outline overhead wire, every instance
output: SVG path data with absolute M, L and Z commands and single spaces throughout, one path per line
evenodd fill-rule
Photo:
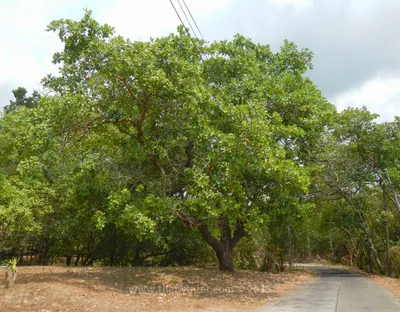
M 186 27 L 177 10 L 175 6 L 176 5 L 174 5 L 172 0 L 169 0 L 171 4 L 174 9 L 176 14 L 177 14 L 178 17 L 181 22 L 181 24 L 185 27 Z
M 190 29 L 191 29 L 193 33 L 196 38 L 197 39 L 198 39 L 197 35 L 194 29 L 193 28 L 191 23 L 180 1 L 181 0 L 177 0 L 178 3 L 190 27 Z
M 191 37 L 188 29 L 183 21 L 181 17 L 172 0 L 169 0 L 182 25 L 183 25 L 193 45 L 197 51 L 199 55 L 201 60 L 204 61 L 202 56 L 195 42 L 194 41 L 192 35 Z M 194 32 L 194 36 L 195 36 L 197 40 L 199 40 L 190 23 L 183 8 L 180 3 L 179 0 L 177 0 L 181 8 L 181 9 L 186 17 L 193 32 Z
M 193 21 L 202 39 L 204 40 L 204 38 L 194 18 L 190 10 L 186 4 L 185 0 L 182 0 Z

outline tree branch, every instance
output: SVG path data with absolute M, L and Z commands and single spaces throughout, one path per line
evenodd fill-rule
M 236 222 L 236 227 L 231 240 L 230 244 L 230 248 L 233 249 L 235 246 L 239 241 L 239 240 L 247 235 L 247 233 L 245 230 L 243 222 L 241 220 L 237 219 Z
M 199 230 L 202 237 L 216 252 L 218 251 L 220 252 L 222 248 L 223 248 L 221 243 L 213 236 L 212 235 L 209 230 L 207 225 L 206 224 L 202 224 L 199 226 Z
M 136 122 L 137 136 L 138 141 L 143 145 L 144 144 L 143 139 L 143 123 L 146 118 L 147 114 L 147 106 L 149 99 L 149 97 L 147 97 L 145 101 L 142 103 L 141 108 L 141 113 L 139 118 Z
M 185 226 L 195 227 L 199 227 L 203 225 L 204 221 L 189 216 L 182 212 L 177 211 L 175 214 L 179 217 Z
M 227 216 L 221 215 L 220 215 L 217 223 L 220 230 L 221 235 L 221 239 L 220 240 L 225 246 L 229 246 L 231 242 L 231 233 L 229 219 Z
M 388 173 L 386 169 L 384 169 L 384 173 L 387 181 L 391 190 L 393 198 L 390 195 L 389 197 L 393 202 L 400 213 L 400 201 L 398 197 L 398 195 L 396 191 Z
M 137 99 L 129 85 L 126 78 L 121 76 L 117 74 L 113 74 L 113 76 L 119 79 L 124 85 L 130 95 L 132 100 L 134 101 L 137 100 Z
M 156 168 L 160 175 L 164 178 L 166 178 L 166 175 L 164 170 L 160 164 L 158 162 L 155 154 L 153 154 L 155 153 L 151 154 L 149 158 L 151 162 Z

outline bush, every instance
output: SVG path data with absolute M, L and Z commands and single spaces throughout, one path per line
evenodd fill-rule
M 391 255 L 392 273 L 394 277 L 400 277 L 400 247 L 393 247 L 390 249 Z

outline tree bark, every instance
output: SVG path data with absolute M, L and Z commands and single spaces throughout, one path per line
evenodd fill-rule
M 76 266 L 80 265 L 79 264 L 80 258 L 81 260 L 81 256 L 79 253 L 76 257 L 74 264 Z
M 216 250 L 216 254 L 218 259 L 219 265 L 219 269 L 222 271 L 227 271 L 232 272 L 234 271 L 233 254 L 231 249 L 230 248 L 226 248 L 226 246 L 223 246 L 223 248 Z
M 367 268 L 368 268 L 367 272 L 372 274 L 374 269 L 373 264 L 373 260 L 371 254 L 371 250 L 370 246 L 367 246 Z
M 359 217 L 362 227 L 363 227 L 364 235 L 368 244 L 367 249 L 368 247 L 368 257 L 372 259 L 372 257 L 370 257 L 371 250 L 375 260 L 375 261 L 379 269 L 380 273 L 384 274 L 384 270 L 380 260 L 379 257 L 377 250 L 376 250 L 373 242 L 369 234 L 369 232 L 364 220 L 363 214 L 360 211 L 359 213 Z M 372 267 L 371 270 L 373 269 Z
M 361 247 L 358 258 L 357 259 L 357 265 L 359 269 L 364 270 L 363 264 L 364 256 L 364 251 L 362 247 L 361 245 Z
M 386 179 L 389 185 L 393 196 L 392 200 L 399 212 L 400 212 L 400 201 L 397 193 L 393 185 L 389 175 L 385 168 L 385 170 L 384 171 Z
M 386 189 L 385 184 L 382 185 L 383 193 L 383 202 L 384 210 L 386 214 L 385 224 L 386 234 L 386 239 L 387 265 L 387 274 L 390 278 L 392 275 L 391 263 L 390 254 L 390 241 L 389 224 L 388 207 L 387 202 Z
M 144 242 L 138 242 L 136 246 L 135 247 L 135 251 L 134 258 L 132 262 L 132 265 L 135 266 L 142 266 L 143 264 L 143 260 L 145 260 L 141 257 L 141 253 L 144 249 Z
M 348 247 L 348 250 L 350 263 L 351 267 L 353 264 L 353 258 L 354 250 L 352 246 L 351 245 L 349 249 Z
M 72 259 L 72 255 L 68 255 L 67 257 L 66 255 L 66 266 L 70 266 L 71 264 Z
M 292 270 L 292 238 L 291 227 L 289 223 L 288 228 L 288 253 L 289 269 L 290 273 Z
M 206 224 L 201 224 L 199 228 L 202 238 L 212 247 L 216 254 L 219 264 L 219 269 L 222 271 L 227 271 L 231 272 L 234 271 L 233 249 L 242 237 L 246 235 L 244 228 L 244 226 L 241 221 L 237 219 L 234 233 L 232 236 L 230 227 L 229 220 L 226 216 L 220 216 L 218 222 L 218 226 L 221 235 L 220 240 L 216 239 L 210 232 Z

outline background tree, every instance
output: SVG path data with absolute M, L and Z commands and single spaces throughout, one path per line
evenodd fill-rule
M 24 107 L 31 108 L 36 107 L 41 96 L 40 95 L 37 91 L 33 91 L 32 95 L 29 97 L 26 96 L 28 92 L 25 88 L 22 87 L 12 90 L 12 92 L 15 98 L 15 101 L 10 101 L 10 104 L 4 107 L 4 112 L 7 113 L 14 110 L 18 109 L 20 107 Z

